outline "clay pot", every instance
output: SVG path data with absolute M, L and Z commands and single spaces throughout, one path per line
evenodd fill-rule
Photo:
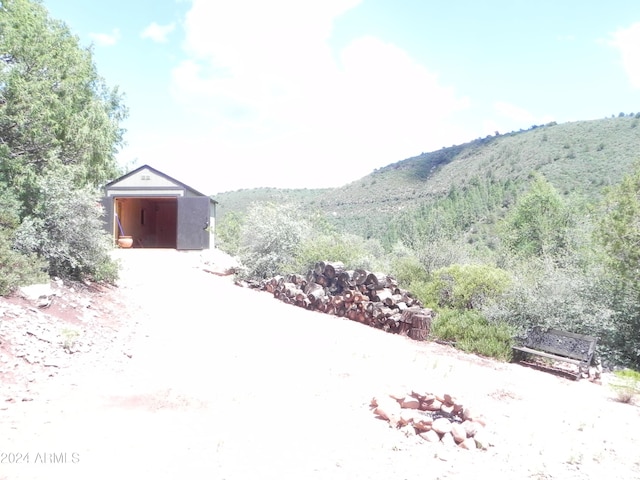
M 133 244 L 133 238 L 130 236 L 120 236 L 117 241 L 119 247 L 122 248 L 131 248 Z

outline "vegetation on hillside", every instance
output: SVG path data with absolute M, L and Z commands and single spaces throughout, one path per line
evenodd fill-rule
M 598 353 L 608 365 L 640 366 L 640 284 L 637 273 L 637 226 L 640 222 L 640 164 L 635 163 L 640 136 L 636 114 L 601 120 L 535 127 L 527 131 L 487 138 L 398 162 L 342 188 L 328 191 L 296 191 L 295 211 L 303 225 L 302 233 L 271 273 L 303 272 L 311 260 L 341 260 L 350 267 L 389 271 L 428 305 L 440 312 L 433 333 L 467 351 L 509 359 L 511 342 L 534 326 L 549 326 L 599 337 Z M 254 215 L 248 225 L 246 212 L 258 208 L 259 203 L 233 211 L 231 223 L 247 227 L 227 236 L 222 248 L 232 239 L 254 234 L 261 217 Z M 289 203 L 291 190 L 270 192 L 277 200 L 271 209 Z M 223 217 L 219 227 L 223 237 L 232 230 Z M 246 252 L 240 258 L 251 264 Z M 217 196 L 223 206 L 226 197 Z M 252 198 L 248 190 L 242 198 Z M 243 202 L 236 196 L 236 206 Z
M 127 114 L 117 89 L 110 89 L 97 73 L 90 49 L 80 47 L 78 40 L 62 22 L 52 19 L 40 2 L 33 0 L 3 0 L 0 6 L 0 207 L 0 260 L 0 294 L 5 294 L 20 284 L 41 279 L 44 273 L 63 277 L 113 279 L 117 272 L 109 257 L 100 218 L 101 212 L 97 205 L 97 187 L 118 174 L 115 153 L 122 143 L 123 132 L 119 124 Z

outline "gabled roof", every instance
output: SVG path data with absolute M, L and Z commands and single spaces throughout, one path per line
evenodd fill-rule
M 164 173 L 150 166 L 145 164 L 106 184 L 105 189 L 125 179 L 138 173 L 143 170 L 148 170 L 157 175 L 188 190 L 197 195 L 208 197 L 208 196 L 191 187 Z M 209 197 L 214 204 L 218 204 L 218 202 L 213 199 Z

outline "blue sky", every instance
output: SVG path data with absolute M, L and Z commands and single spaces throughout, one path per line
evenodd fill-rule
M 127 146 L 118 154 L 121 165 L 150 165 L 208 194 L 251 187 L 308 188 L 342 186 L 378 168 L 402 159 L 499 132 L 504 133 L 552 121 L 563 122 L 593 119 L 640 111 L 640 4 L 637 0 L 485 1 L 297 0 L 112 0 L 104 3 L 81 0 L 43 0 L 52 17 L 65 21 L 84 46 L 93 45 L 97 69 L 110 86 L 119 86 L 131 113 L 125 125 Z

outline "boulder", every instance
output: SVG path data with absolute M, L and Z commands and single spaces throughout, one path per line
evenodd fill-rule
M 481 415 L 479 413 L 476 409 L 469 407 L 467 407 L 463 409 L 462 416 L 463 420 L 474 420 Z
M 460 447 L 467 450 L 477 450 L 477 446 L 474 438 L 467 438 L 459 444 Z
M 408 396 L 404 398 L 403 398 L 401 402 L 400 403 L 402 408 L 407 409 L 418 409 L 420 405 L 420 401 L 414 397 Z
M 397 419 L 400 415 L 401 408 L 398 402 L 389 397 L 378 397 L 374 399 L 376 406 L 373 413 L 384 419 L 391 421 L 393 417 Z
M 420 410 L 427 411 L 439 411 L 442 405 L 441 401 L 435 400 L 431 400 L 433 401 L 425 401 L 420 404 Z
M 435 443 L 436 443 L 440 441 L 440 437 L 435 431 L 431 430 L 419 434 L 420 437 L 428 442 Z
M 480 424 L 470 420 L 466 420 L 460 425 L 465 429 L 466 433 L 466 437 L 474 437 L 477 431 L 482 427 Z
M 456 443 L 460 443 L 467 439 L 467 434 L 465 429 L 462 425 L 457 423 L 453 423 L 451 427 L 451 434 L 456 442 Z
M 450 431 L 449 433 L 444 433 L 441 438 L 441 442 L 444 446 L 449 447 L 457 446 L 456 445 L 456 443 Z
M 18 295 L 30 301 L 37 301 L 41 297 L 48 297 L 54 295 L 54 291 L 49 283 L 44 284 L 34 284 L 20 287 L 18 291 Z
M 441 411 L 445 413 L 450 414 L 453 412 L 453 408 L 454 408 L 453 404 L 442 404 L 440 410 Z
M 451 431 L 452 425 L 450 421 L 446 418 L 439 418 L 435 420 L 434 420 L 432 424 L 432 429 L 438 433 L 441 434 L 449 433 Z

